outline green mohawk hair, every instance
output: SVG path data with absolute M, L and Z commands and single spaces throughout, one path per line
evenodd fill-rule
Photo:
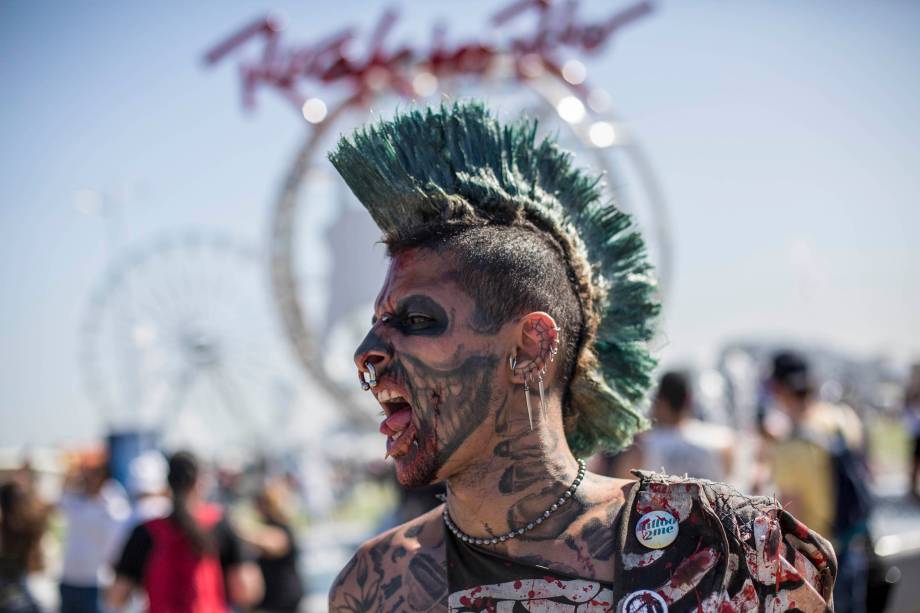
M 655 363 L 645 344 L 653 335 L 653 318 L 657 315 L 656 286 L 643 241 L 628 215 L 603 200 L 601 180 L 574 167 L 571 156 L 550 139 L 536 140 L 537 121 L 524 119 L 502 127 L 481 102 L 471 101 L 400 113 L 393 119 L 358 129 L 350 139 L 343 137 L 328 157 L 390 242 L 410 236 L 424 226 L 501 224 L 526 226 L 549 234 L 559 243 L 574 274 L 573 284 L 582 306 L 586 328 L 569 388 L 564 414 L 567 440 L 574 453 L 585 457 L 598 450 L 618 450 L 630 444 L 634 435 L 648 424 L 637 408 L 645 395 Z

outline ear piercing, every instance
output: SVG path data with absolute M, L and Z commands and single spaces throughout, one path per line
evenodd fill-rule
M 539 374 L 538 379 L 538 386 L 540 397 L 541 408 L 543 415 L 545 421 L 546 419 L 546 407 L 547 405 L 545 395 L 544 376 L 546 372 L 547 365 L 545 363 Z M 554 362 L 555 357 L 558 352 L 559 344 L 559 339 L 558 334 L 560 328 L 556 327 L 557 335 L 550 347 L 549 352 L 549 361 Z
M 546 390 L 544 380 L 547 366 L 545 362 L 537 376 L 537 382 L 540 401 L 540 407 L 544 422 L 547 422 L 547 413 Z M 532 407 L 530 397 L 530 388 L 529 379 L 534 368 L 532 368 L 524 373 L 524 380 L 523 387 L 531 432 L 533 430 Z M 549 349 L 549 361 L 552 362 L 557 354 L 559 342 L 557 337 Z M 512 371 L 516 371 L 517 361 L 515 354 L 509 355 L 509 365 Z M 557 326 L 556 331 L 560 330 Z
M 544 378 L 545 370 L 545 366 L 540 372 L 538 376 L 538 388 L 539 392 L 540 400 L 541 411 L 543 416 L 544 421 L 547 421 L 547 414 L 545 394 Z
M 527 379 L 528 376 L 525 372 L 524 377 L 524 386 L 525 400 L 528 413 L 529 422 L 531 431 L 533 431 L 532 409 L 529 394 L 529 385 Z M 509 356 L 509 365 L 512 371 L 516 370 L 517 362 L 516 356 L 513 354 Z
M 532 408 L 530 398 L 530 389 L 528 383 L 528 376 L 526 373 L 524 376 L 524 389 L 525 399 L 528 415 L 530 427 L 531 431 L 533 431 Z

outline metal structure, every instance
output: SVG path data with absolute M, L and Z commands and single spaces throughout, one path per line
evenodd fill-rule
M 249 245 L 221 235 L 191 232 L 164 236 L 129 250 L 115 260 L 94 292 L 83 321 L 80 364 L 88 394 L 113 432 L 157 431 L 167 446 L 190 445 L 207 454 L 258 446 L 273 426 L 277 427 L 294 398 L 299 373 L 291 367 L 266 294 L 259 252 Z
M 404 100 L 435 101 L 443 97 L 475 96 L 483 98 L 509 118 L 524 112 L 539 119 L 543 133 L 556 133 L 561 145 L 578 152 L 580 160 L 605 173 L 610 197 L 635 216 L 647 234 L 663 292 L 667 288 L 671 270 L 671 243 L 664 201 L 642 149 L 611 108 L 607 94 L 588 85 L 586 66 L 572 56 L 598 54 L 623 28 L 653 12 L 651 4 L 644 0 L 597 22 L 579 22 L 576 2 L 554 3 L 544 0 L 519 0 L 492 16 L 490 27 L 499 30 L 518 25 L 529 16 L 536 19 L 536 27 L 529 36 L 509 33 L 506 45 L 478 42 L 449 45 L 444 27 L 434 27 L 430 48 L 386 44 L 398 18 L 396 11 L 385 11 L 366 42 L 364 54 L 353 52 L 357 34 L 352 28 L 315 43 L 289 48 L 282 41 L 283 22 L 275 16 L 253 22 L 207 52 L 205 61 L 212 65 L 253 41 L 262 41 L 262 53 L 241 63 L 244 107 L 253 107 L 259 87 L 270 87 L 292 102 L 307 123 L 308 132 L 284 179 L 272 212 L 270 244 L 271 282 L 283 324 L 298 360 L 313 378 L 331 392 L 354 419 L 370 423 L 370 406 L 356 390 L 349 355 L 370 315 L 369 307 L 384 269 L 382 253 L 369 248 L 376 233 L 368 216 L 354 213 L 360 209 L 342 182 L 324 159 L 338 134 L 367 120 L 371 112 L 386 114 Z M 324 272 L 316 273 L 316 244 L 327 244 Z M 322 96 L 304 94 L 305 82 L 329 90 Z M 332 212 L 318 213 L 319 203 L 332 207 Z M 302 258 L 304 244 L 313 250 Z M 341 349 L 330 341 L 337 335 Z

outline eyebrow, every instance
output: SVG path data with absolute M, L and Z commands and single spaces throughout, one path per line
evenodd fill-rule
M 413 294 L 399 301 L 397 305 L 397 310 L 401 311 L 412 308 L 420 308 L 430 311 L 434 311 L 434 315 L 446 315 L 445 309 L 435 300 L 428 296 L 420 294 Z
M 442 306 L 436 300 L 429 296 L 421 294 L 412 294 L 398 301 L 395 310 L 397 312 L 402 312 L 414 308 L 423 310 L 434 316 L 442 318 L 446 324 L 449 318 L 446 309 Z M 371 324 L 374 325 L 379 319 L 375 313 L 372 317 Z

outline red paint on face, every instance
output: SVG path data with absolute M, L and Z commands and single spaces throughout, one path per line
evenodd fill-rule
M 397 481 L 405 487 L 415 487 L 429 484 L 435 481 L 438 467 L 437 456 L 438 447 L 436 435 L 430 431 L 417 431 L 414 425 L 410 425 L 412 437 L 408 438 L 408 433 L 403 435 L 397 443 L 401 442 L 404 437 L 408 441 L 390 454 L 395 460 Z M 391 449 L 388 438 L 388 453 Z

